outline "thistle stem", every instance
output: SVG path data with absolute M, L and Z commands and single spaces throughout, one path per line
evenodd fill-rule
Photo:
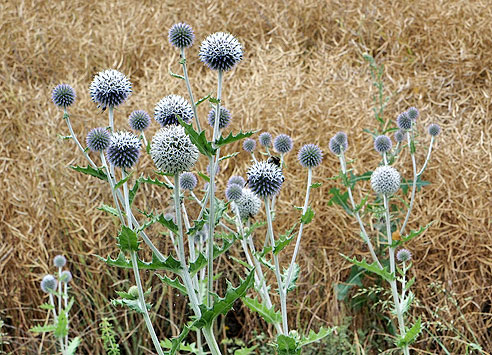
M 124 219 L 121 212 L 120 205 L 117 198 L 116 193 L 114 186 L 114 178 L 115 177 L 111 176 L 110 169 L 109 169 L 103 152 L 101 150 L 100 154 L 101 160 L 104 167 L 105 168 L 113 198 L 118 214 L 118 218 L 119 217 L 122 224 L 124 224 Z
M 434 136 L 431 136 L 431 139 L 430 144 L 428 150 L 428 151 L 424 164 L 421 169 L 417 174 L 417 176 L 420 176 L 424 171 L 425 170 L 428 163 L 430 159 L 433 145 L 434 141 Z
M 402 225 L 400 231 L 400 235 L 403 235 L 404 231 L 409 219 L 412 210 L 415 197 L 416 187 L 416 183 L 418 175 L 417 174 L 416 167 L 415 154 L 412 147 L 413 147 L 413 134 L 411 138 L 409 131 L 408 133 L 407 131 L 407 136 L 408 144 L 410 148 L 412 164 L 413 176 L 412 189 L 410 202 L 407 213 L 405 217 L 404 223 Z
M 75 142 L 81 152 L 88 161 L 92 168 L 96 169 L 97 171 L 97 166 L 92 160 L 84 149 L 81 145 L 74 132 L 72 127 L 67 109 L 65 107 L 63 117 L 65 120 L 69 129 L 71 136 L 71 137 Z
M 185 81 L 189 96 L 190 96 L 191 103 L 194 115 L 196 121 L 197 127 L 198 132 L 201 132 L 201 128 L 198 117 L 197 112 L 196 106 L 193 95 L 189 79 L 186 63 L 185 49 L 181 47 L 181 64 L 182 64 Z

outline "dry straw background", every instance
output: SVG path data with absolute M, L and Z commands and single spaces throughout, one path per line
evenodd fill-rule
M 52 256 L 64 252 L 75 278 L 72 292 L 76 300 L 72 325 L 76 333 L 83 336 L 83 353 L 102 353 L 98 324 L 103 315 L 113 317 L 126 352 L 145 352 L 144 348 L 132 349 L 140 340 L 135 328 L 144 333 L 143 320 L 104 303 L 127 286 L 128 273 L 107 268 L 93 256 L 115 253 L 116 221 L 96 209 L 102 201 L 111 202 L 106 185 L 70 170 L 68 165 L 85 163 L 72 141 L 60 141 L 56 134 L 68 134 L 62 114 L 50 101 L 51 88 L 62 81 L 70 84 L 77 90 L 77 101 L 71 111 L 74 130 L 82 140 L 91 127 L 104 125 L 107 119 L 90 100 L 87 89 L 95 73 L 103 69 L 116 68 L 129 76 L 135 91 L 127 102 L 116 110 L 116 127 L 126 128 L 128 114 L 137 108 L 151 112 L 159 99 L 171 93 L 186 95 L 184 83 L 167 75 L 170 68 L 179 73 L 178 54 L 167 42 L 167 29 L 175 22 L 183 21 L 193 25 L 198 43 L 214 31 L 229 31 L 238 37 L 245 47 L 245 60 L 225 77 L 224 102 L 235 118 L 231 130 L 256 129 L 289 134 L 295 138 L 295 149 L 308 142 L 318 143 L 326 153 L 322 167 L 315 171 L 316 180 L 324 183 L 312 198 L 317 221 L 306 228 L 299 260 L 302 266 L 299 290 L 289 298 L 291 326 L 302 328 L 339 324 L 347 314 L 353 316 L 349 333 L 363 325 L 367 314 L 353 312 L 335 297 L 333 285 L 346 279 L 351 266 L 338 254 L 365 255 L 367 251 L 357 233 L 357 225 L 339 207 L 327 207 L 328 190 L 337 183 L 327 179 L 337 173 L 337 158 L 328 153 L 328 137 L 340 130 L 347 131 L 350 139 L 349 157 L 358 159 L 353 166 L 358 174 L 374 167 L 378 159 L 372 148 L 372 138 L 361 129 L 377 127 L 372 113 L 374 89 L 363 53 L 371 53 L 385 68 L 385 94 L 390 97 L 385 115 L 391 119 L 411 105 L 420 108 L 419 128 L 423 131 L 430 122 L 438 122 L 443 129 L 424 179 L 431 182 L 418 196 L 410 225 L 413 229 L 435 220 L 428 232 L 406 246 L 414 253 L 415 293 L 420 302 L 413 312 L 431 323 L 430 330 L 453 354 L 465 354 L 465 346 L 460 340 L 452 341 L 458 332 L 487 351 L 492 350 L 492 231 L 491 132 L 492 7 L 489 1 L 338 1 L 231 1 L 26 1 L 14 0 L 0 3 L 0 130 L 2 138 L 0 142 L 0 236 L 0 319 L 5 322 L 3 351 L 19 354 L 42 353 L 41 346 L 50 347 L 51 338 L 35 337 L 26 330 L 45 321 L 45 313 L 36 309 L 45 299 L 38 287 L 42 275 L 51 271 Z M 182 298 L 153 280 L 158 329 L 162 337 L 175 334 L 186 310 Z M 278 231 L 286 227 L 296 218 L 290 203 L 301 205 L 306 172 L 300 169 L 292 152 L 287 160 L 286 183 L 281 195 Z M 203 96 L 215 90 L 215 74 L 197 60 L 198 44 L 187 53 L 195 96 Z M 239 305 L 228 318 L 229 336 L 249 339 L 254 326 L 267 327 Z M 168 203 L 167 192 L 145 189 L 137 204 L 163 209 Z M 248 159 L 244 152 L 222 166 L 221 185 L 233 173 L 244 174 Z M 421 354 L 444 353 L 429 333 L 423 333 L 414 347 Z M 232 273 L 229 259 L 223 259 L 218 267 L 235 279 L 243 273 L 237 266 Z M 422 165 L 428 139 L 424 134 L 416 160 Z M 139 164 L 139 169 L 152 175 L 153 167 L 147 155 Z M 411 176 L 408 155 L 399 164 L 404 175 Z M 428 286 L 432 282 L 440 282 L 446 294 Z M 208 110 L 204 104 L 198 111 L 203 120 Z M 453 321 L 455 330 L 437 325 Z M 158 128 L 154 121 L 150 135 Z M 164 239 L 160 247 L 169 248 Z

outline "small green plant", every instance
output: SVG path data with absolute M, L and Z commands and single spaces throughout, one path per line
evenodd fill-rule
M 102 318 L 100 325 L 101 336 L 106 354 L 109 355 L 120 355 L 120 350 L 118 345 L 116 342 L 116 334 L 114 330 L 112 325 L 107 318 Z

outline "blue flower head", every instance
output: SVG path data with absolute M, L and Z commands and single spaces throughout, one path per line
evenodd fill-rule
M 53 89 L 52 94 L 52 100 L 55 105 L 61 108 L 65 108 L 72 105 L 74 103 L 76 96 L 75 92 L 73 88 L 67 84 L 59 84 Z
M 219 129 L 222 129 L 226 127 L 230 124 L 231 116 L 230 111 L 224 107 L 220 106 L 219 123 Z M 216 108 L 217 107 L 213 106 L 209 113 L 208 117 L 208 121 L 210 126 L 214 127 L 216 114 Z
M 130 168 L 135 165 L 139 158 L 140 154 L 140 149 L 141 143 L 137 136 L 132 133 L 128 132 L 120 131 L 122 132 L 115 132 L 111 137 L 111 141 L 106 153 L 107 158 L 110 164 L 123 169 Z
M 123 103 L 130 95 L 132 91 L 132 84 L 125 75 L 118 71 L 113 69 L 109 69 L 98 73 L 94 78 L 90 86 L 90 93 L 92 100 L 98 104 L 103 110 L 108 106 L 116 107 Z
M 140 110 L 136 110 L 131 113 L 129 117 L 129 124 L 131 128 L 132 129 L 136 131 L 143 131 L 147 129 L 150 125 L 151 119 L 149 115 L 146 111 Z
M 248 181 L 250 188 L 258 197 L 263 199 L 272 197 L 280 192 L 281 187 L 284 180 L 284 177 L 280 168 L 274 164 L 264 161 L 260 161 L 252 165 L 247 171 Z
M 231 34 L 222 32 L 218 32 L 210 35 L 202 42 L 199 53 L 200 60 L 212 69 L 215 70 L 227 71 L 233 68 L 243 57 L 243 50 L 241 45 L 237 39 Z
M 384 135 L 379 135 L 374 141 L 374 147 L 376 151 L 382 154 L 387 152 L 391 150 L 392 146 L 392 142 L 390 138 L 388 136 Z
M 154 112 L 154 117 L 157 122 L 163 127 L 169 125 L 179 125 L 178 118 L 179 117 L 186 123 L 190 123 L 194 116 L 192 107 L 190 103 L 182 97 L 178 95 L 168 95 L 160 100 L 155 107 Z
M 180 175 L 179 180 L 180 188 L 184 190 L 187 190 L 192 191 L 197 185 L 197 180 L 196 175 L 190 172 L 184 172 Z
M 293 147 L 293 141 L 291 137 L 285 134 L 280 134 L 274 139 L 273 144 L 275 151 L 279 153 L 284 154 L 288 153 Z
M 100 152 L 105 150 L 109 147 L 111 139 L 110 133 L 108 131 L 105 127 L 99 127 L 91 130 L 88 134 L 86 138 L 86 143 L 90 150 L 96 152 Z
M 312 168 L 316 167 L 320 165 L 323 157 L 321 149 L 317 145 L 313 144 L 307 144 L 302 147 L 299 151 L 298 155 L 298 159 L 301 165 L 305 168 Z
M 169 41 L 172 45 L 180 49 L 182 49 L 192 46 L 195 36 L 191 26 L 185 23 L 177 23 L 172 26 L 169 31 L 169 36 L 168 34 Z

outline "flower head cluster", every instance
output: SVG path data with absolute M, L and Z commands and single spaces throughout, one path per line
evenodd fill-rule
M 390 138 L 388 136 L 384 135 L 379 135 L 374 141 L 374 147 L 376 151 L 382 154 L 390 151 L 392 147 L 392 142 Z
M 245 181 L 243 177 L 239 176 L 231 176 L 228 181 L 227 185 L 229 186 L 233 184 L 239 185 L 240 187 L 244 187 L 245 183 Z
M 317 145 L 313 144 L 307 144 L 300 149 L 298 153 L 298 159 L 301 165 L 305 168 L 314 168 L 320 165 L 322 160 L 323 155 L 321 149 Z
M 63 255 L 56 255 L 53 260 L 54 266 L 60 268 L 66 265 L 67 260 L 66 259 Z
M 402 142 L 404 140 L 405 136 L 405 132 L 403 130 L 399 130 L 395 132 L 394 137 L 395 140 L 398 144 L 398 142 Z
M 53 89 L 52 94 L 52 100 L 55 105 L 61 108 L 65 108 L 72 105 L 74 103 L 76 96 L 75 92 L 73 88 L 67 84 L 59 84 Z
M 136 110 L 131 113 L 129 117 L 129 124 L 131 128 L 132 129 L 136 131 L 143 131 L 147 129 L 150 125 L 151 119 L 149 115 L 146 111 L 140 110 Z
M 434 124 L 430 124 L 428 128 L 428 133 L 432 136 L 434 137 L 440 134 L 441 130 L 440 126 L 438 124 L 432 123 Z
M 282 154 L 285 154 L 292 150 L 293 146 L 293 141 L 291 137 L 285 134 L 280 134 L 274 138 L 273 144 L 275 151 Z
M 102 127 L 98 127 L 91 130 L 86 137 L 86 141 L 87 145 L 91 151 L 98 152 L 104 151 L 108 148 L 110 144 L 111 138 L 110 134 L 106 128 Z
M 260 144 L 265 147 L 270 147 L 272 144 L 272 136 L 271 134 L 267 132 L 264 132 L 260 134 L 259 139 Z
M 42 291 L 46 293 L 51 293 L 56 291 L 57 283 L 57 281 L 54 276 L 49 274 L 50 275 L 45 275 L 42 280 L 40 286 Z
M 178 95 L 168 95 L 160 100 L 155 107 L 154 111 L 154 115 L 155 119 L 161 126 L 174 125 L 179 125 L 178 118 L 179 116 L 185 123 L 189 123 L 193 118 L 193 109 L 190 103 L 182 97 Z
M 242 189 L 242 193 L 241 197 L 233 202 L 233 205 L 236 205 L 239 211 L 239 216 L 240 214 L 241 219 L 247 219 L 256 215 L 259 211 L 261 207 L 261 201 L 249 188 Z
M 190 172 L 184 172 L 180 175 L 179 180 L 180 188 L 184 190 L 188 190 L 191 191 L 196 187 L 197 183 L 197 180 L 196 175 Z
M 227 71 L 233 68 L 243 57 L 243 50 L 241 45 L 237 39 L 229 33 L 218 32 L 210 35 L 202 42 L 199 53 L 200 60 L 212 69 L 214 70 Z
M 406 112 L 409 118 L 413 121 L 415 121 L 419 116 L 420 115 L 418 109 L 414 107 L 410 107 Z
M 412 255 L 410 251 L 406 249 L 400 249 L 397 253 L 397 255 L 396 256 L 398 261 L 403 262 L 410 261 L 412 257 Z
M 280 168 L 274 164 L 262 160 L 261 162 L 257 162 L 250 167 L 247 172 L 249 186 L 256 195 L 261 198 L 268 198 L 278 194 L 284 181 L 284 177 Z
M 402 130 L 407 131 L 411 129 L 412 125 L 412 120 L 409 116 L 407 112 L 402 112 L 404 113 L 399 114 L 397 118 L 397 126 Z
M 219 123 L 219 129 L 223 129 L 229 125 L 231 119 L 231 115 L 229 110 L 224 107 L 220 106 Z M 210 126 L 214 127 L 216 114 L 216 108 L 217 107 L 213 106 L 208 115 L 208 121 Z
M 380 166 L 371 174 L 371 185 L 374 191 L 378 194 L 389 196 L 395 193 L 399 189 L 400 185 L 400 175 L 398 171 L 394 168 L 390 166 Z
M 243 190 L 241 186 L 237 184 L 232 184 L 227 186 L 225 194 L 226 194 L 226 198 L 230 201 L 235 201 L 241 198 L 242 194 L 242 190 Z
M 160 129 L 154 136 L 152 140 L 150 153 L 153 160 L 158 169 L 166 173 L 169 173 L 175 175 L 191 169 L 197 161 L 199 152 L 197 147 L 192 143 L 190 139 L 186 134 L 183 127 L 181 126 L 170 125 Z
M 98 73 L 94 78 L 90 86 L 90 94 L 93 101 L 98 103 L 98 107 L 102 107 L 103 111 L 108 106 L 116 107 L 123 103 L 128 98 L 132 91 L 132 84 L 125 75 L 118 71 L 113 69 L 109 69 Z
M 243 142 L 243 149 L 247 152 L 251 153 L 255 150 L 256 146 L 256 141 L 250 137 Z
M 169 31 L 169 36 L 168 34 L 169 41 L 172 45 L 180 49 L 182 49 L 192 46 L 195 36 L 191 26 L 185 23 L 177 23 L 172 26 Z
M 107 158 L 111 165 L 124 169 L 125 168 L 130 168 L 138 161 L 140 154 L 140 149 L 141 143 L 137 136 L 129 132 L 122 131 L 114 133 L 111 137 L 111 141 L 106 153 Z
M 339 155 L 346 151 L 348 147 L 348 141 L 347 136 L 345 132 L 338 132 L 330 139 L 329 144 L 329 148 L 332 153 L 336 155 Z

